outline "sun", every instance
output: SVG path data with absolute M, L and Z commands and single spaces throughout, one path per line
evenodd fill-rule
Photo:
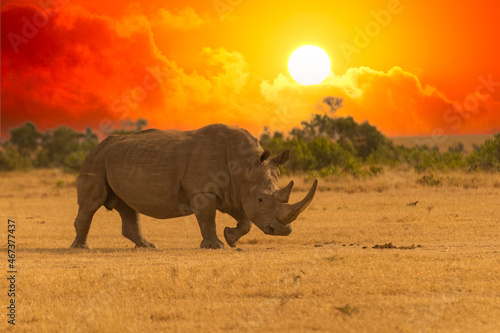
M 324 81 L 330 73 L 331 63 L 328 55 L 324 50 L 317 46 L 311 45 L 305 45 L 295 50 L 291 55 L 288 62 L 288 68 L 292 78 L 302 85 L 312 85 L 320 83 Z

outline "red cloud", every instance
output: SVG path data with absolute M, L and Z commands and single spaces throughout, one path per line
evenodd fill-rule
M 49 15 L 36 6 L 9 5 L 2 8 L 2 132 L 5 137 L 8 128 L 17 126 L 28 120 L 36 123 L 42 130 L 64 124 L 80 130 L 87 126 L 94 128 L 104 126 L 106 131 L 111 130 L 110 123 L 128 118 L 147 118 L 152 126 L 163 128 L 193 128 L 216 122 L 238 124 L 257 131 L 263 126 L 258 122 L 260 114 L 246 110 L 256 103 L 248 96 L 256 92 L 247 86 L 249 76 L 248 67 L 241 54 L 220 49 L 200 48 L 201 65 L 200 72 L 187 73 L 165 57 L 156 46 L 151 28 L 152 22 L 139 13 L 119 18 L 95 15 L 78 6 L 63 6 L 57 14 Z M 204 23 L 190 8 L 175 15 L 162 13 L 161 21 L 173 20 L 172 25 L 189 22 L 192 29 Z M 46 24 L 36 27 L 37 32 L 28 36 L 24 33 L 33 17 L 47 16 Z
M 103 118 L 117 118 L 110 108 L 111 101 L 122 95 L 124 91 L 142 83 L 149 73 L 147 69 L 163 61 L 152 40 L 151 32 L 147 29 L 137 29 L 132 33 L 121 33 L 117 21 L 107 17 L 95 16 L 78 7 L 64 7 L 58 14 L 48 13 L 36 6 L 9 5 L 2 8 L 2 86 L 2 128 L 4 133 L 7 128 L 18 125 L 27 120 L 33 121 L 43 129 L 64 123 L 78 129 L 88 126 L 96 128 Z M 160 106 L 163 102 L 158 93 L 150 92 L 146 104 Z

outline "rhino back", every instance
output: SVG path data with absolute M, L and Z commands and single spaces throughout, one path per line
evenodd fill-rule
M 229 158 L 243 158 L 240 153 L 236 152 L 236 143 L 245 142 L 251 147 L 257 145 L 256 140 L 246 131 L 222 125 L 212 125 L 193 131 L 169 131 L 149 130 L 126 136 L 113 138 L 98 151 L 97 155 L 104 156 L 105 169 L 107 182 L 116 195 L 137 211 L 147 215 L 159 218 L 167 218 L 181 216 L 190 214 L 190 200 L 197 192 L 205 192 L 216 193 L 223 201 L 232 202 L 236 199 L 227 197 L 238 191 L 237 179 L 227 184 L 222 184 L 214 180 L 216 176 L 227 172 Z

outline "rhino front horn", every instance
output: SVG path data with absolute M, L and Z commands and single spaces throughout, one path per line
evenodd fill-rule
M 279 220 L 284 224 L 289 224 L 295 220 L 301 212 L 302 212 L 306 209 L 311 202 L 314 197 L 317 187 L 317 181 L 315 178 L 313 185 L 304 199 L 294 204 L 285 204 L 280 215 Z
M 274 195 L 276 200 L 279 202 L 284 203 L 288 203 L 291 192 L 294 185 L 293 179 L 285 188 L 281 189 L 276 191 Z

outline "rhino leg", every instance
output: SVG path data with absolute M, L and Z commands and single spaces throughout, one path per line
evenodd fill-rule
M 79 176 L 77 182 L 77 190 L 79 210 L 76 218 L 74 224 L 76 232 L 76 237 L 70 248 L 88 248 L 87 237 L 94 214 L 104 203 L 107 197 L 107 186 L 104 175 L 95 173 L 85 172 L 82 171 Z
M 237 222 L 237 228 L 232 228 L 226 227 L 224 230 L 224 236 L 226 241 L 231 247 L 235 247 L 238 240 L 249 232 L 251 228 L 251 222 L 240 208 L 239 210 L 232 210 L 227 213 L 234 218 Z
M 74 223 L 75 229 L 77 234 L 75 239 L 70 248 L 83 248 L 88 249 L 89 247 L 87 243 L 87 238 L 93 216 L 98 209 L 93 209 L 82 206 L 80 206 L 78 212 L 77 216 Z
M 201 248 L 214 249 L 224 248 L 224 244 L 218 239 L 216 232 L 215 216 L 216 216 L 217 199 L 215 196 L 208 194 L 203 194 L 199 193 L 203 198 L 200 203 L 196 204 L 197 200 L 192 200 L 193 210 L 197 219 L 201 232 L 203 239 L 200 245 Z
M 154 248 L 158 247 L 155 244 L 148 241 L 146 239 L 142 234 L 139 213 L 137 212 L 120 199 L 118 198 L 116 205 L 114 207 L 120 215 L 122 219 L 122 235 L 130 240 L 136 244 L 136 247 L 145 247 Z

